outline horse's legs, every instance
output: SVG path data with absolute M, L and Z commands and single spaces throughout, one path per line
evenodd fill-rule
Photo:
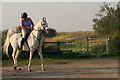
M 17 51 L 16 49 L 13 49 L 12 57 L 14 62 L 14 69 L 16 70 L 15 58 L 15 55 Z
M 21 50 L 17 50 L 15 57 L 15 63 L 18 70 L 21 70 L 20 66 L 19 68 L 18 59 L 21 52 Z
M 31 64 L 31 60 L 33 55 L 33 51 L 30 51 L 30 54 L 28 67 L 28 71 L 31 71 L 31 67 L 30 69 Z
M 42 71 L 46 71 L 45 70 L 43 62 L 43 58 L 42 51 L 42 47 L 40 46 L 39 50 L 38 48 L 38 53 L 40 57 L 41 61 L 41 63 Z

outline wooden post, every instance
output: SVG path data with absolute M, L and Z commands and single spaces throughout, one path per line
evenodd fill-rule
M 77 39 L 75 39 L 74 46 L 76 52 L 77 50 Z
M 80 48 L 81 48 L 80 52 L 83 53 L 82 46 L 82 42 L 80 42 Z
M 89 56 L 90 56 L 89 49 L 89 44 L 88 43 L 89 39 L 87 37 L 86 39 L 86 51 L 88 55 Z
M 61 42 L 57 41 L 57 52 L 60 53 L 60 43 Z
M 66 50 L 68 54 L 68 47 L 69 49 L 68 45 L 68 41 L 66 39 Z
M 46 53 L 45 50 L 46 52 L 45 47 L 46 43 L 44 42 L 43 41 L 42 49 L 42 53 Z

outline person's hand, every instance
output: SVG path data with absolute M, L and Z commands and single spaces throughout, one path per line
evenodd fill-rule
M 31 30 L 35 29 L 32 27 L 31 27 L 30 26 Z

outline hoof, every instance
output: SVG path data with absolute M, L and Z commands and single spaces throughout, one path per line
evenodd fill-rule
M 17 69 L 15 65 L 14 68 L 15 71 Z
M 46 71 L 45 67 L 43 70 L 42 68 L 42 71 Z
M 27 71 L 32 72 L 32 70 L 30 69 Z
M 21 70 L 21 68 L 18 68 L 18 70 Z

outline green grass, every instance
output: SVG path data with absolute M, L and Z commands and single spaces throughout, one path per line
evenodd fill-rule
M 96 59 L 99 57 L 90 57 L 86 55 L 87 56 L 83 55 L 85 56 L 82 56 L 78 53 L 67 53 L 59 54 L 55 53 L 57 54 L 53 53 L 55 54 L 43 54 L 44 59 L 44 63 L 47 64 L 65 64 L 73 62 L 79 62 L 81 60 L 85 60 Z M 13 66 L 13 62 L 11 57 L 10 59 L 6 59 L 2 60 L 2 64 L 3 68 L 5 66 Z M 34 55 L 32 61 L 32 65 L 39 65 L 40 64 L 40 60 L 38 55 Z M 20 56 L 19 60 L 18 60 L 20 65 L 28 65 L 28 58 L 23 57 L 25 58 L 21 57 Z M 107 58 L 105 57 L 110 58 L 116 58 L 120 57 L 120 56 L 115 55 L 117 56 L 115 56 L 109 55 L 105 55 L 98 58 Z
M 57 54 L 59 53 L 50 54 L 46 53 L 48 54 L 43 54 L 44 59 L 44 63 L 47 64 L 65 64 L 70 62 L 75 61 L 82 59 L 83 58 L 80 58 L 78 53 L 69 53 Z M 2 65 L 5 66 L 12 66 L 13 64 L 12 58 L 8 59 L 3 59 L 2 61 Z M 27 65 L 28 63 L 28 61 L 29 57 L 21 57 L 24 55 L 21 55 L 19 59 L 19 64 Z M 32 61 L 34 65 L 37 64 L 35 65 L 40 64 L 40 60 L 38 54 L 35 54 L 33 57 Z
M 80 59 L 75 60 L 71 59 L 52 59 L 44 58 L 44 64 L 66 64 L 74 61 L 78 61 Z M 8 66 L 13 66 L 13 62 L 12 59 L 7 60 L 9 59 L 5 60 L 4 61 L 3 59 L 2 64 L 3 67 Z M 20 65 L 28 65 L 28 59 L 19 59 L 18 61 Z M 40 63 L 40 59 L 38 58 L 33 58 L 32 61 L 32 65 L 39 65 Z

